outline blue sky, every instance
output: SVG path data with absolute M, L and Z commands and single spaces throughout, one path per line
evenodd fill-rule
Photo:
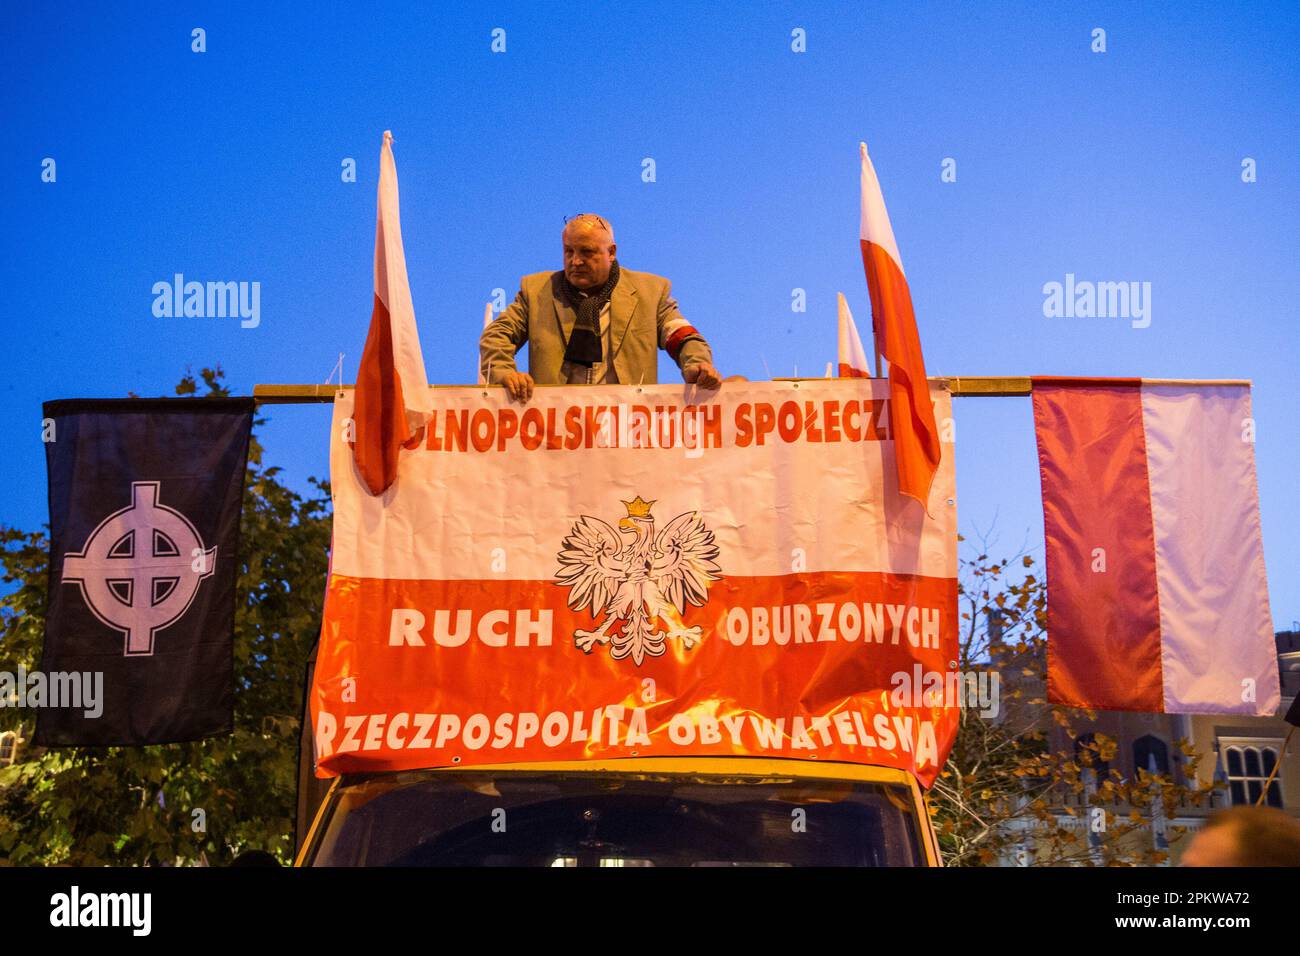
M 1297 211 L 1300 207 L 1300 21 L 1295 4 L 1059 5 L 1017 4 L 557 4 L 323 4 L 292 11 L 261 4 L 7 5 L 0 14 L 0 269 L 8 357 L 0 363 L 0 423 L 9 480 L 0 522 L 31 529 L 47 520 L 39 405 L 48 398 L 168 394 L 187 366 L 221 363 L 238 394 L 258 383 L 324 381 L 341 351 L 355 371 L 370 315 L 377 165 L 383 129 L 394 130 L 408 268 L 431 382 L 472 382 L 483 304 L 497 287 L 513 298 L 520 274 L 558 267 L 563 216 L 593 210 L 614 221 L 623 265 L 669 276 L 684 314 L 708 336 L 723 374 L 820 374 L 835 352 L 835 292 L 845 292 L 864 331 L 870 314 L 857 243 L 857 141 L 868 141 L 907 270 L 931 375 L 1062 374 L 1253 379 L 1264 540 L 1276 626 L 1300 619 L 1300 510 L 1296 503 Z M 1039 488 L 1028 399 L 957 399 L 957 471 L 962 531 L 996 528 L 997 550 L 1042 552 Z M 151 286 L 173 277 L 261 283 L 261 324 L 245 329 L 237 319 L 155 318 Z M 1151 320 L 1044 318 L 1042 286 L 1070 273 L 1082 280 L 1151 282 Z M 272 407 L 262 441 L 295 487 L 327 471 L 327 407 Z M 807 313 L 791 311 L 792 289 L 807 290 Z M 1256 160 L 1258 182 L 1242 183 L 1241 161 Z M 506 53 L 491 53 L 492 29 L 506 30 Z M 341 162 L 356 159 L 357 182 L 341 182 Z M 193 28 L 206 30 L 206 53 L 191 52 Z M 793 29 L 806 30 L 807 52 L 791 51 Z M 44 158 L 56 160 L 56 182 L 40 181 Z M 945 158 L 956 160 L 957 182 L 940 181 Z M 1106 30 L 1106 53 L 1090 51 L 1096 27 Z M 641 181 L 645 158 L 655 160 L 656 182 Z

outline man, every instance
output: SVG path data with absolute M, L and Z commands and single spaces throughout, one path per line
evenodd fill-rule
M 1300 822 L 1276 807 L 1250 806 L 1237 806 L 1215 814 L 1193 838 L 1180 860 L 1181 865 L 1187 867 L 1300 867 Z
M 721 388 L 721 377 L 712 364 L 712 353 L 705 339 L 682 316 L 670 293 L 671 283 L 663 277 L 621 268 L 615 257 L 617 249 L 611 226 L 600 216 L 585 213 L 568 221 L 562 233 L 564 270 L 526 275 L 514 302 L 483 330 L 480 341 L 481 368 L 488 383 L 503 385 L 515 400 L 529 401 L 535 384 L 652 384 L 657 382 L 657 351 L 664 348 L 681 369 L 684 381 L 712 391 Z M 529 346 L 529 373 L 517 370 L 513 357 L 526 342 Z

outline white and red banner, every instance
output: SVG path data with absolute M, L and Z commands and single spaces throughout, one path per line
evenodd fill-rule
M 838 357 L 837 373 L 839 377 L 872 377 L 872 372 L 854 320 L 843 293 L 837 293 L 838 314 L 837 319 Z
M 390 131 L 385 131 L 381 151 L 374 260 L 374 297 L 371 321 L 357 376 L 353 444 L 357 467 L 370 493 L 380 495 L 396 480 L 398 459 L 403 447 L 413 447 L 431 408 L 426 375 L 410 291 L 401 233 L 397 176 Z
M 879 181 L 864 142 L 860 144 L 860 245 L 872 306 L 873 331 L 877 350 L 889 363 L 888 371 L 891 425 L 895 433 L 897 449 L 896 464 L 900 492 L 917 499 L 927 510 L 930 506 L 933 481 L 941 458 L 941 441 L 932 404 L 928 399 L 929 386 L 909 288 Z
M 331 570 L 311 701 L 320 773 L 653 755 L 751 755 L 859 762 L 905 768 L 929 786 L 945 760 L 957 727 L 957 709 L 940 689 L 957 653 L 956 514 L 951 448 L 938 472 L 931 516 L 898 495 L 884 381 L 729 382 L 718 394 L 675 385 L 538 388 L 529 404 L 510 403 L 503 389 L 431 388 L 432 412 L 421 443 L 399 459 L 400 479 L 383 499 L 367 494 L 344 440 L 354 408 L 347 392 L 336 399 L 331 458 L 335 510 Z M 940 418 L 950 415 L 950 395 L 938 388 L 930 392 Z
M 1138 380 L 1034 378 L 1032 393 L 1042 484 L 1047 552 L 1049 698 L 1058 703 L 1100 709 L 1179 713 L 1273 714 L 1280 703 L 1279 676 L 1264 564 L 1254 460 L 1254 429 L 1248 384 L 1161 384 Z

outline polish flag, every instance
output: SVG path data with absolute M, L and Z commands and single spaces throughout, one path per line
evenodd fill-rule
M 422 357 L 407 274 L 400 228 L 398 184 L 390 130 L 384 132 L 381 156 L 374 265 L 374 302 L 371 322 L 356 381 L 355 394 L 353 452 L 356 466 L 370 494 L 380 495 L 396 480 L 400 448 L 414 448 L 433 407 Z
M 899 490 L 928 506 L 929 494 L 942 453 L 910 293 L 876 173 L 867 153 L 867 146 L 861 143 L 861 249 L 872 306 L 873 329 L 878 349 L 889 363 L 889 425 L 895 444 Z
M 872 377 L 865 352 L 855 323 L 843 293 L 837 293 L 838 299 L 838 377 Z
M 1032 394 L 1041 477 L 1047 551 L 1049 699 L 1076 707 L 1167 713 L 1274 714 L 1280 703 L 1278 663 L 1265 574 L 1254 459 L 1250 393 L 1248 383 L 1173 384 L 1138 380 L 1034 378 Z

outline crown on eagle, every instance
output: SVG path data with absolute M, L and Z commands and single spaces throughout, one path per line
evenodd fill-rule
M 621 501 L 627 509 L 628 517 L 650 517 L 650 510 L 657 500 L 645 501 L 639 495 L 632 501 Z

